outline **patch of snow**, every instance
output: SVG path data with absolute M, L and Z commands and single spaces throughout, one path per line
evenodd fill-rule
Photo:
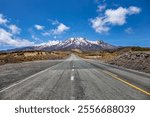
M 87 41 L 93 44 L 99 45 L 98 41 L 94 41 L 88 40 Z
M 50 46 L 55 45 L 60 43 L 60 41 L 58 40 L 52 40 L 54 41 L 50 41 L 45 45 Z

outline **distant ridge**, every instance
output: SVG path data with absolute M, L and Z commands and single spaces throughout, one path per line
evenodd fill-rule
M 36 46 L 27 47 L 12 49 L 8 51 L 32 51 L 37 50 L 52 51 L 69 51 L 73 49 L 78 49 L 82 51 L 92 51 L 107 50 L 113 50 L 117 48 L 117 47 L 104 42 L 100 40 L 96 41 L 91 41 L 85 38 L 79 37 L 75 38 L 74 37 L 67 39 L 64 41 L 60 41 L 56 40 L 54 41 L 50 41 L 47 43 L 46 43 Z

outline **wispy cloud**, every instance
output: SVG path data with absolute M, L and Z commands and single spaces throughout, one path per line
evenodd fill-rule
M 126 28 L 125 31 L 126 33 L 130 34 L 134 33 L 133 29 L 130 27 L 128 28 Z
M 104 17 L 97 17 L 95 18 L 90 20 L 92 24 L 92 28 L 98 33 L 101 33 L 108 32 L 110 29 L 107 25 L 106 23 L 108 22 L 106 22 Z
M 137 7 L 133 6 L 130 6 L 128 9 L 128 13 L 129 15 L 136 14 L 140 13 L 141 11 L 141 9 Z
M 15 47 L 21 47 L 30 46 L 34 45 L 34 43 L 29 41 L 26 39 L 14 38 L 13 35 L 14 34 L 12 34 L 9 32 L 8 32 L 5 30 L 1 28 L 0 29 L 0 43 L 8 45 Z
M 9 25 L 8 27 L 11 31 L 13 34 L 20 34 L 21 29 L 15 25 L 13 24 Z
M 43 40 L 35 35 L 33 34 L 32 33 L 31 37 L 34 41 L 42 43 L 40 42 L 43 42 Z
M 35 25 L 34 27 L 38 30 L 43 30 L 44 28 L 44 26 L 36 24 Z
M 57 20 L 48 19 L 48 21 L 50 21 L 52 25 L 58 25 L 60 22 Z
M 8 21 L 4 16 L 3 14 L 0 14 L 0 24 L 6 24 Z
M 56 29 L 52 29 L 52 34 L 59 35 L 57 34 L 61 34 L 70 29 L 71 28 L 62 23 L 60 23 L 57 27 Z
M 34 45 L 34 42 L 30 42 L 29 40 L 20 38 L 15 35 L 20 34 L 21 29 L 14 24 L 12 24 L 7 20 L 9 19 L 4 18 L 4 15 L 2 14 L 0 14 L 0 25 L 3 25 L 3 28 L 0 28 L 0 44 L 8 45 L 10 46 L 17 47 L 21 47 Z
M 55 29 L 51 29 L 47 31 L 46 30 L 43 34 L 42 32 L 43 36 L 55 35 L 59 35 L 70 29 L 70 27 L 65 25 L 66 24 L 61 23 L 57 20 L 50 20 L 52 21 L 52 25 L 56 25 L 56 28 Z
M 120 26 L 125 24 L 126 23 L 126 19 L 128 15 L 131 15 L 140 13 L 141 9 L 137 7 L 133 6 L 132 6 L 128 8 L 126 8 L 120 7 L 116 9 L 108 9 L 106 10 L 104 15 L 102 16 L 97 16 L 96 18 L 92 19 L 90 19 L 91 25 L 92 23 L 92 28 L 98 33 L 105 33 L 109 31 L 111 26 L 119 25 Z
M 106 5 L 107 4 L 102 4 L 104 5 L 98 5 L 97 12 L 102 12 L 104 9 L 105 11 Z

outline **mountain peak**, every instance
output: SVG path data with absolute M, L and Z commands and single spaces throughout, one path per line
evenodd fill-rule
M 29 47 L 29 50 L 43 50 L 52 51 L 63 50 L 67 50 L 78 49 L 82 51 L 93 51 L 108 50 L 114 49 L 118 48 L 114 46 L 104 42 L 100 40 L 94 41 L 92 41 L 88 39 L 81 37 L 73 37 L 69 38 L 63 41 L 55 40 L 47 42 L 49 43 L 44 43 L 39 46 L 33 47 Z M 27 46 L 25 49 L 27 50 Z
M 74 38 L 72 37 L 70 38 L 66 40 L 65 39 L 65 43 L 67 43 L 79 45 L 85 43 L 83 44 L 87 44 L 87 40 L 84 38 L 80 37 L 76 37 Z
M 77 41 L 81 42 L 85 42 L 87 40 L 85 38 L 79 37 L 72 37 L 66 40 L 73 42 L 79 42 Z
M 113 49 L 116 47 L 114 46 L 113 46 L 102 41 L 101 40 L 93 41 L 90 40 L 82 37 L 72 37 L 70 38 L 69 38 L 64 41 L 51 41 L 49 42 L 49 46 L 43 48 L 43 49 L 50 50 L 66 50 L 79 49 L 83 51 L 99 50 L 104 50 Z

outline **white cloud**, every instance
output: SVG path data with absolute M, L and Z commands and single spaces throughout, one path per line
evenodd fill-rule
M 16 26 L 17 25 L 11 24 L 13 25 L 9 25 L 8 27 L 11 31 L 13 34 L 20 34 L 21 29 Z
M 56 35 L 57 35 L 61 34 L 70 29 L 71 28 L 62 23 L 59 23 L 56 19 L 55 21 L 57 22 L 52 22 L 52 25 L 57 25 L 58 26 L 54 29 L 49 30 L 44 32 L 45 33 L 42 33 L 43 36 Z M 56 24 L 54 24 L 54 23 L 55 23 Z
M 40 39 L 34 35 L 31 35 L 32 39 L 36 40 L 34 41 L 39 41 Z
M 41 34 L 44 36 L 50 36 L 51 34 L 51 32 L 49 31 L 47 31 Z
M 129 11 L 125 8 L 119 7 L 119 8 L 115 10 L 111 9 L 109 9 L 105 11 L 106 21 L 114 25 L 123 25 L 126 21 L 126 16 L 128 12 Z
M 132 34 L 134 32 L 132 28 L 130 27 L 126 29 L 125 28 L 125 32 L 129 34 Z
M 92 26 L 93 30 L 94 28 L 96 32 L 99 33 L 108 32 L 109 31 L 109 27 L 106 25 L 105 18 L 103 17 L 96 17 L 95 19 L 91 19 Z
M 34 45 L 34 42 L 30 42 L 29 40 L 20 38 L 15 35 L 20 34 L 21 29 L 14 24 L 12 24 L 2 15 L 4 14 L 0 14 L 0 25 L 3 24 L 4 28 L 0 28 L 0 44 L 3 45 L 7 45 L 15 47 L 19 47 L 32 46 Z
M 13 38 L 13 34 L 12 34 L 9 32 L 8 32 L 5 30 L 1 28 L 0 29 L 0 43 L 12 46 L 17 47 L 21 47 L 30 46 L 34 45 L 34 43 L 29 41 L 25 39 L 18 39 L 20 38 L 15 39 Z
M 11 23 L 5 18 L 4 19 L 4 15 L 2 14 L 0 14 L 0 24 L 4 24 L 4 27 L 8 29 L 10 29 L 12 34 L 19 34 L 21 30 L 20 28 L 13 24 L 9 24 Z
M 44 41 L 43 40 L 35 35 L 33 34 L 31 34 L 31 38 L 35 40 L 35 41 L 39 43 L 40 41 L 40 43 Z
M 133 6 L 130 6 L 128 9 L 128 14 L 133 15 L 131 14 L 136 14 L 141 12 L 141 9 L 137 7 Z
M 98 7 L 97 12 L 101 12 L 106 8 L 106 4 L 102 4 L 104 5 L 98 5 Z
M 44 28 L 44 26 L 36 24 L 34 27 L 38 30 L 43 30 Z
M 3 14 L 0 14 L 0 24 L 5 24 L 9 21 L 8 20 L 4 18 Z
M 60 21 L 56 20 L 49 19 L 49 21 L 53 24 L 51 25 L 56 25 L 60 23 L 58 22 Z
M 67 26 L 62 23 L 60 23 L 57 27 L 56 29 L 52 29 L 52 34 L 59 35 L 57 34 L 61 34 L 70 29 L 71 28 Z
M 134 6 L 130 7 L 127 9 L 128 8 L 119 7 L 119 8 L 115 10 L 111 9 L 106 10 L 105 13 L 105 14 L 107 18 L 108 22 L 112 23 L 114 25 L 122 25 L 126 23 L 126 19 L 127 15 L 128 15 L 138 14 L 140 12 L 140 8 L 136 7 L 132 7 Z
M 105 12 L 104 16 L 99 16 L 95 18 L 90 20 L 92 25 L 92 27 L 96 32 L 101 33 L 108 32 L 110 30 L 110 26 L 118 25 L 120 26 L 126 23 L 126 21 L 127 15 L 131 15 L 140 13 L 141 9 L 137 7 L 132 6 L 128 8 L 126 8 L 120 7 L 116 9 L 107 9 Z

